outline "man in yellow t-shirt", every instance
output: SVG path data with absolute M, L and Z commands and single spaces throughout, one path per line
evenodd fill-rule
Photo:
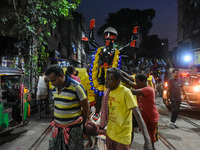
M 106 83 L 106 88 L 109 88 L 110 90 L 108 101 L 108 113 L 109 111 L 108 118 L 107 130 L 106 133 L 107 133 L 106 138 L 106 143 L 107 149 L 129 150 L 130 148 L 131 141 L 132 125 L 132 112 L 133 112 L 138 123 L 140 128 L 141 128 L 145 140 L 144 149 L 152 149 L 152 147 L 149 135 L 145 124 L 138 109 L 136 97 L 133 96 L 130 90 L 122 85 L 120 85 L 121 76 L 121 72 L 119 69 L 115 68 L 110 68 L 107 70 Z
M 154 78 L 153 75 L 150 74 L 150 72 L 147 72 L 147 85 L 148 85 L 154 89 L 156 92 L 156 83 Z
M 81 83 L 85 90 L 87 94 L 88 99 L 90 103 L 90 107 L 93 106 L 94 106 L 95 102 L 95 97 L 94 90 L 91 90 L 91 86 L 90 83 L 91 81 L 89 79 L 89 75 L 88 74 L 82 78 L 81 79 Z M 90 65 L 88 65 L 87 68 L 87 72 L 89 72 L 89 69 Z

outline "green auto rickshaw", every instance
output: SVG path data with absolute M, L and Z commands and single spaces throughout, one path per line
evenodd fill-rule
M 8 67 L 1 67 L 0 65 L 0 134 L 4 133 L 5 132 L 13 130 L 15 128 L 27 123 L 30 115 L 30 95 L 29 91 L 25 88 L 23 83 L 24 77 L 24 72 L 20 69 Z

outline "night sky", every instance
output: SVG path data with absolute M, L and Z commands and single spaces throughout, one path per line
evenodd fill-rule
M 116 12 L 123 8 L 138 9 L 140 10 L 149 9 L 153 8 L 156 12 L 155 18 L 153 20 L 153 25 L 151 29 L 149 34 L 157 34 L 159 38 L 163 39 L 168 38 L 169 42 L 169 50 L 172 50 L 173 47 L 177 46 L 177 41 L 176 43 L 177 35 L 177 13 L 178 8 L 177 3 L 178 0 L 82 0 L 82 1 L 77 10 L 78 12 L 82 14 L 85 19 L 85 23 L 86 29 L 89 29 L 89 24 L 90 20 L 94 18 L 96 23 L 95 29 L 97 30 L 98 28 L 104 24 L 105 24 L 105 20 L 108 18 L 108 14 L 111 13 Z M 98 44 L 102 45 L 104 43 L 102 42 Z M 100 39 L 96 39 L 97 42 Z M 88 32 L 87 35 L 85 36 L 88 36 Z

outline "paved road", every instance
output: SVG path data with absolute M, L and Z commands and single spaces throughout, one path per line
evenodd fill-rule
M 200 111 L 193 111 L 186 109 L 181 109 L 180 113 L 185 117 L 185 118 L 178 118 L 177 123 L 180 128 L 178 129 L 171 129 L 168 127 L 169 121 L 169 117 L 170 113 L 166 110 L 162 102 L 162 100 L 160 97 L 156 99 L 157 107 L 159 111 L 160 115 L 159 126 L 159 133 L 168 141 L 175 147 L 170 149 L 175 150 L 200 150 Z M 43 115 L 43 118 L 40 120 L 37 119 L 37 114 L 31 116 L 31 120 L 29 124 L 23 127 L 18 128 L 13 131 L 9 134 L 5 134 L 0 136 L 0 150 L 28 150 L 32 145 L 41 135 L 49 125 L 52 119 L 50 116 Z M 131 146 L 131 150 L 142 150 L 144 142 L 143 137 L 141 133 L 135 133 L 134 140 Z M 48 140 L 51 134 L 48 134 L 37 149 L 38 150 L 48 150 Z M 168 150 L 169 148 L 160 140 L 154 144 L 157 150 Z M 99 141 L 101 147 L 100 150 L 104 150 L 103 145 L 103 141 Z M 187 118 L 195 124 L 192 125 L 191 123 L 184 120 L 186 118 Z

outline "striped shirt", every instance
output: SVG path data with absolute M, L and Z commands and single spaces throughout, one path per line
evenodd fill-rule
M 59 94 L 58 91 L 55 87 L 52 92 L 54 97 L 54 121 L 55 121 L 60 124 L 65 125 L 70 123 L 76 120 L 82 114 L 81 107 L 78 103 L 86 98 L 86 94 L 84 89 L 81 84 L 71 78 L 67 76 L 66 77 L 66 81 L 67 79 L 66 85 L 67 86 L 63 88 Z

